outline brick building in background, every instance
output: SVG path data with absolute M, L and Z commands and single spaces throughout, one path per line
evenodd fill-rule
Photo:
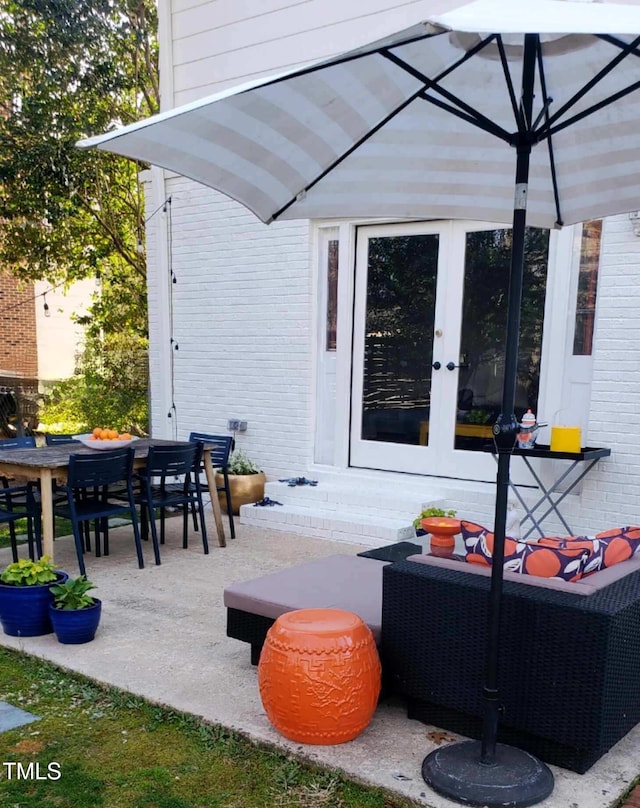
M 47 282 L 21 283 L 9 274 L 0 272 L 0 434 L 12 435 L 22 422 L 32 426 L 37 426 L 38 396 L 53 382 L 71 376 L 74 372 L 77 353 L 81 345 L 83 333 L 73 320 L 73 313 L 85 313 L 95 286 L 93 279 L 76 283 L 68 291 L 54 290 Z

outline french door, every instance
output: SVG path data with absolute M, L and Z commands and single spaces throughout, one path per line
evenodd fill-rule
M 507 293 L 512 231 L 503 227 L 471 222 L 430 222 L 426 223 L 361 227 L 357 239 L 352 380 L 350 464 L 354 466 L 478 480 L 495 480 L 495 461 L 482 449 L 491 439 L 491 426 L 500 411 L 504 362 Z M 549 232 L 529 227 L 526 240 L 526 259 L 516 400 L 517 417 L 530 408 L 537 413 Z

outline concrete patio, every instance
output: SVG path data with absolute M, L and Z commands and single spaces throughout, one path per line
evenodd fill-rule
M 454 804 L 431 791 L 422 780 L 420 769 L 423 757 L 436 747 L 434 729 L 407 718 L 402 703 L 382 702 L 369 726 L 355 741 L 337 746 L 302 746 L 285 740 L 271 727 L 262 708 L 257 687 L 257 669 L 249 664 L 249 646 L 226 637 L 222 592 L 226 585 L 308 560 L 338 553 L 358 553 L 363 547 L 239 525 L 236 539 L 219 549 L 211 529 L 211 553 L 205 557 L 197 535 L 191 534 L 189 550 L 181 549 L 180 519 L 171 520 L 160 568 L 153 564 L 150 547 L 145 547 L 145 569 L 138 571 L 129 527 L 113 529 L 111 536 L 111 556 L 97 559 L 87 555 L 87 575 L 97 586 L 96 595 L 103 599 L 103 619 L 94 643 L 71 647 L 59 644 L 53 636 L 19 639 L 0 634 L 0 642 L 159 703 L 238 730 L 256 741 L 272 744 L 322 765 L 339 768 L 356 780 L 402 794 L 432 808 L 451 808 Z M 640 772 L 640 724 L 583 776 L 553 767 L 556 785 L 552 796 L 540 804 L 544 808 L 606 808 L 615 804 Z M 56 540 L 56 562 L 74 576 L 78 571 L 72 542 L 68 537 Z M 10 562 L 10 550 L 0 550 L 0 568 Z

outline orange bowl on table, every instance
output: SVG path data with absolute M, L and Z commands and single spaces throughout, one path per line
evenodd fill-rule
M 84 434 L 74 435 L 74 439 L 79 441 L 89 448 L 104 450 L 119 448 L 139 439 L 129 433 L 119 433 L 115 430 L 108 429 L 96 428 L 92 432 Z

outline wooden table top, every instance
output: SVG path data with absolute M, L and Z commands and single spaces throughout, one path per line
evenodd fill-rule
M 9 464 L 14 467 L 59 469 L 68 466 L 70 454 L 93 454 L 99 450 L 91 449 L 78 441 L 36 448 L 0 450 L 0 464 Z M 148 453 L 149 447 L 153 445 L 186 445 L 188 441 L 178 441 L 148 438 L 141 438 L 130 445 L 134 447 L 136 458 L 145 458 Z

